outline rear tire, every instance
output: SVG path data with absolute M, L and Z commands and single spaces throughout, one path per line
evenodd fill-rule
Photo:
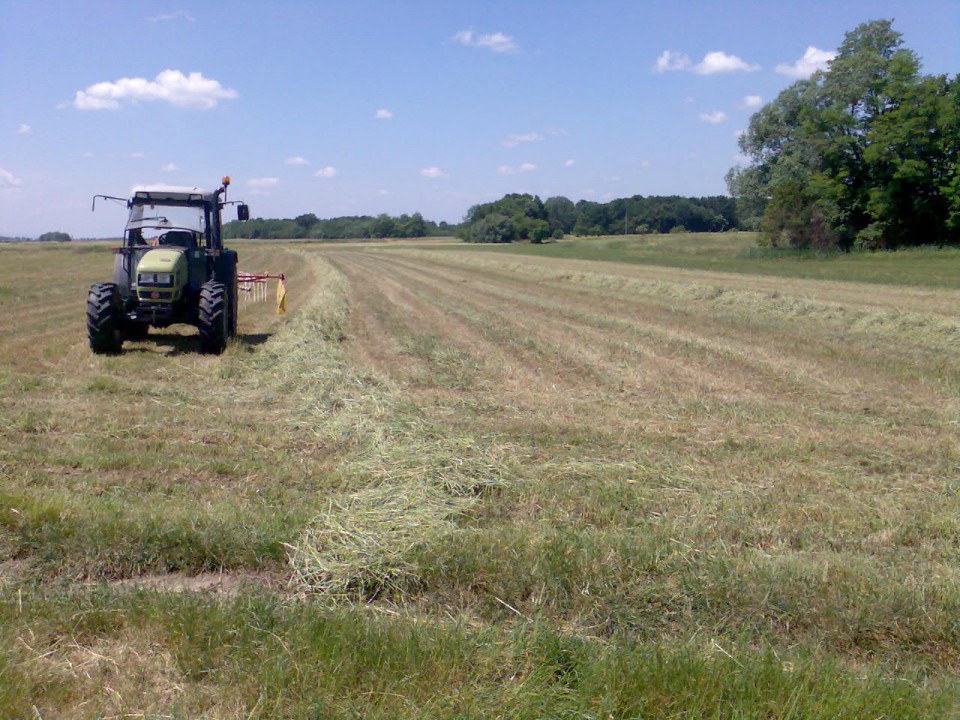
M 113 283 L 97 283 L 91 287 L 88 295 L 87 312 L 87 326 L 89 343 L 92 350 L 95 354 L 117 354 L 121 352 L 123 339 L 121 324 L 121 312 L 119 291 L 117 285 Z
M 199 319 L 198 326 L 202 351 L 211 354 L 220 354 L 224 351 L 229 333 L 230 314 L 229 297 L 226 287 L 221 282 L 209 281 L 201 287 L 199 301 Z

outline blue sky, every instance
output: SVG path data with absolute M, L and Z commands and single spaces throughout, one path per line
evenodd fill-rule
M 124 212 L 110 205 L 89 211 L 93 194 L 126 195 L 134 185 L 158 183 L 212 187 L 223 173 L 232 175 L 231 198 L 247 200 L 255 217 L 421 213 L 430 220 L 459 222 L 470 206 L 516 192 L 602 201 L 639 194 L 713 195 L 726 193 L 722 176 L 737 159 L 736 135 L 756 109 L 835 50 L 847 32 L 863 21 L 890 17 L 930 74 L 960 72 L 960 4 L 957 0 L 647 1 L 462 2 L 458 1 L 90 2 L 0 0 L 0 235 L 34 236 L 57 229 L 78 237 L 117 235 Z

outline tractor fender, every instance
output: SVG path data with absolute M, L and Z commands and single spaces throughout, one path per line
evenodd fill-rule
M 130 295 L 135 275 L 132 271 L 132 267 L 131 256 L 126 253 L 118 252 L 114 257 L 114 281 L 121 297 L 125 301 Z

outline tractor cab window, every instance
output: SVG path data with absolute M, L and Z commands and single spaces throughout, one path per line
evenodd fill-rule
M 202 242 L 206 227 L 206 219 L 202 208 L 191 207 L 137 204 L 131 208 L 126 228 L 127 235 L 134 244 L 160 245 L 195 248 Z

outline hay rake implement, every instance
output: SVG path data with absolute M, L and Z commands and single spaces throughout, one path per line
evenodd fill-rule
M 282 315 L 286 313 L 286 299 L 285 276 L 281 274 L 273 274 L 267 273 L 253 274 L 237 272 L 237 287 L 241 300 L 241 304 L 266 301 L 268 294 L 268 281 L 272 279 L 277 280 L 276 300 L 277 304 L 277 314 Z

